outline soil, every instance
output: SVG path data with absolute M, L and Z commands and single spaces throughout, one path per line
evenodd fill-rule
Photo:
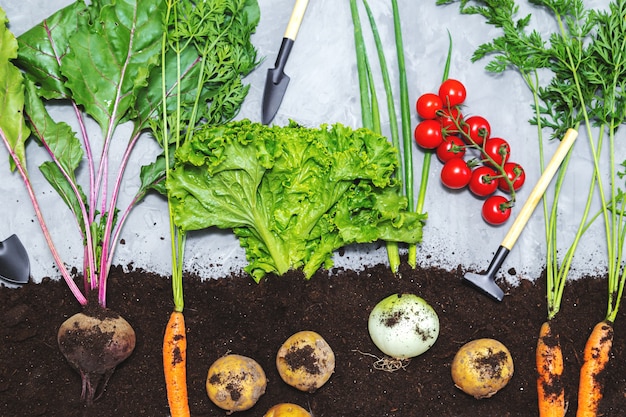
M 534 356 L 538 331 L 546 316 L 544 279 L 522 280 L 518 286 L 506 288 L 506 298 L 499 304 L 461 283 L 461 267 L 454 271 L 402 267 L 399 276 L 393 276 L 385 265 L 378 265 L 359 272 L 344 270 L 320 271 L 308 282 L 296 271 L 281 277 L 269 276 L 258 285 L 247 275 L 211 279 L 195 276 L 185 277 L 185 314 L 188 333 L 188 381 L 191 416 L 218 416 L 227 414 L 210 402 L 204 388 L 210 363 L 228 352 L 252 357 L 264 368 L 268 379 L 267 391 L 251 410 L 234 414 L 239 417 L 262 416 L 273 404 L 290 401 L 311 410 L 314 417 L 413 417 L 537 416 L 536 374 Z M 0 416 L 136 416 L 165 417 L 169 415 L 161 361 L 162 335 L 172 307 L 169 279 L 127 266 L 113 268 L 108 286 L 108 306 L 123 315 L 134 327 L 138 339 L 134 354 L 116 369 L 102 397 L 88 408 L 80 402 L 80 377 L 68 364 L 57 347 L 56 334 L 61 323 L 81 309 L 63 282 L 46 279 L 39 285 L 30 283 L 18 289 L 0 288 Z M 366 326 L 370 309 L 381 299 L 395 292 L 412 292 L 426 299 L 438 313 L 442 329 L 434 347 L 393 373 L 375 369 L 374 362 L 384 355 L 371 343 Z M 561 311 L 553 324 L 560 335 L 565 361 L 564 383 L 569 404 L 568 415 L 574 415 L 577 405 L 577 381 L 585 340 L 594 324 L 604 318 L 606 303 L 606 281 L 601 277 L 588 277 L 567 283 Z M 457 350 L 468 341 L 484 337 L 497 339 L 506 345 L 514 358 L 515 372 L 508 385 L 490 399 L 476 400 L 457 389 L 451 380 L 450 365 Z M 313 330 L 322 335 L 336 353 L 336 369 L 329 381 L 314 393 L 301 392 L 283 383 L 276 369 L 275 358 L 279 347 L 291 334 L 301 330 Z M 626 317 L 618 316 L 610 365 L 604 374 L 606 388 L 599 415 L 611 417 L 623 416 L 626 405 Z

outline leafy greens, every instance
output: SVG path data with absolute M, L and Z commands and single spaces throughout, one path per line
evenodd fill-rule
M 305 277 L 309 278 L 322 266 L 331 267 L 333 251 L 351 243 L 364 243 L 378 240 L 417 243 L 421 240 L 424 215 L 406 211 L 407 201 L 401 192 L 401 184 L 394 176 L 398 161 L 397 151 L 386 138 L 367 129 L 353 130 L 340 124 L 322 126 L 318 129 L 302 127 L 293 122 L 284 127 L 270 127 L 244 120 L 219 126 L 201 128 L 177 150 L 175 167 L 166 183 L 176 224 L 186 231 L 202 229 L 214 226 L 224 229 L 232 229 L 245 249 L 249 264 L 246 269 L 258 283 L 267 273 L 285 274 L 288 270 L 302 268 Z
M 16 66 L 23 70 L 24 108 L 25 119 L 32 134 L 22 136 L 19 143 L 5 142 L 13 161 L 24 181 L 43 232 L 57 265 L 75 297 L 82 304 L 87 304 L 87 291 L 97 290 L 99 304 L 106 306 L 106 282 L 119 234 L 132 205 L 142 196 L 140 192 L 124 211 L 116 205 L 131 153 L 146 125 L 136 117 L 137 108 L 146 105 L 137 100 L 138 91 L 146 86 L 150 69 L 158 63 L 162 26 L 160 20 L 153 17 L 162 15 L 162 2 L 156 0 L 128 1 L 101 1 L 90 2 L 78 1 L 58 11 L 19 37 Z M 38 142 L 48 154 L 48 160 L 40 165 L 40 171 L 66 204 L 73 215 L 84 246 L 84 292 L 78 288 L 58 253 L 49 232 L 26 168 L 27 160 L 26 153 L 19 151 L 30 138 Z M 46 106 L 53 101 L 67 106 L 75 114 L 78 134 L 66 122 L 53 120 Z M 116 161 L 109 157 L 109 150 L 120 140 L 118 127 L 127 121 L 133 124 L 129 137 L 122 138 L 123 156 Z M 101 132 L 88 132 L 87 121 L 89 117 L 98 123 Z M 87 186 L 80 183 L 76 172 L 85 167 Z
M 0 75 L 4 84 L 6 111 L 0 112 L 0 136 L 11 157 L 11 167 L 17 169 L 26 187 L 45 238 L 61 274 L 79 303 L 86 304 L 90 290 L 98 291 L 98 303 L 106 306 L 106 284 L 116 246 L 123 226 L 132 208 L 152 189 L 163 192 L 168 163 L 164 155 L 141 170 L 141 183 L 127 207 L 118 207 L 118 201 L 132 153 L 146 132 L 151 132 L 165 150 L 176 146 L 201 123 L 222 123 L 234 118 L 249 90 L 241 81 L 257 64 L 256 51 L 249 41 L 260 18 L 257 0 L 209 0 L 201 2 L 185 0 L 78 0 L 57 11 L 17 39 L 6 30 L 6 14 L 1 13 Z M 27 169 L 26 142 L 32 138 L 45 150 L 48 159 L 38 168 L 66 204 L 73 216 L 84 247 L 83 290 L 78 287 L 56 249 Z M 75 132 L 66 121 L 56 121 L 48 112 L 50 104 L 67 107 L 78 127 Z M 89 119 L 97 122 L 100 132 L 89 129 Z M 124 153 L 117 159 L 110 154 L 114 148 Z M 173 8 L 176 15 L 170 20 L 167 15 Z M 119 129 L 124 124 L 130 125 L 130 134 L 126 128 Z

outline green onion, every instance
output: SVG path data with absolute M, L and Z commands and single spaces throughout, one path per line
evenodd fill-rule
M 402 132 L 402 141 L 400 137 L 396 108 L 387 62 L 375 19 L 367 1 L 363 1 L 372 32 L 380 65 L 390 123 L 390 130 L 391 142 L 398 151 L 398 168 L 395 175 L 398 179 L 403 178 L 404 192 L 407 199 L 407 206 L 410 211 L 414 211 L 413 160 L 412 150 L 413 144 L 411 130 L 411 108 L 408 95 L 408 85 L 405 67 L 399 8 L 396 0 L 392 0 L 394 28 L 400 85 L 400 96 Z M 372 129 L 381 134 L 380 115 L 378 111 L 378 103 L 371 68 L 369 64 L 359 15 L 356 0 L 351 0 L 351 9 L 353 21 L 361 99 L 362 121 L 364 127 Z M 396 274 L 400 265 L 398 244 L 394 242 L 387 242 L 387 250 L 391 270 Z M 423 209 L 423 201 L 428 179 L 429 166 L 429 160 L 425 160 L 427 164 L 422 171 L 421 186 L 425 190 L 421 193 L 422 203 L 419 210 Z M 417 249 L 415 244 L 409 244 L 408 262 L 412 267 L 416 266 Z
M 364 127 L 372 130 L 377 133 L 381 134 L 381 130 L 380 116 L 376 91 L 363 37 L 362 28 L 357 7 L 356 0 L 351 0 L 350 4 L 354 26 L 354 31 L 357 59 L 357 64 L 361 103 L 362 122 Z M 392 272 L 397 273 L 400 263 L 398 242 L 388 242 L 386 244 L 389 263 Z M 371 23 L 373 21 L 369 7 L 364 1 Z M 376 29 L 375 22 L 372 27 L 376 37 L 378 37 L 378 33 Z M 392 142 L 396 148 L 398 148 L 397 137 L 397 126 L 396 129 L 396 142 Z M 383 73 L 386 73 L 386 65 L 380 65 L 383 69 Z M 398 169 L 401 169 L 401 161 L 399 161 Z M 377 42 L 381 42 L 378 38 Z

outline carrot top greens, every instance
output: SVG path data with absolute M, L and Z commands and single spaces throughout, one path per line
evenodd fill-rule
M 553 138 L 560 138 L 569 127 L 585 130 L 588 140 L 593 167 L 587 174 L 589 185 L 586 202 L 574 237 L 565 249 L 557 241 L 559 199 L 568 170 L 569 157 L 558 174 L 551 208 L 545 198 L 543 202 L 547 245 L 548 318 L 554 317 L 559 310 L 562 293 L 577 247 L 583 235 L 597 218 L 602 218 L 606 243 L 608 271 L 608 297 L 607 320 L 611 321 L 615 319 L 623 292 L 626 275 L 623 265 L 623 252 L 626 235 L 623 182 L 625 162 L 619 163 L 616 159 L 618 128 L 626 121 L 626 1 L 618 0 L 610 3 L 608 10 L 587 10 L 582 0 L 533 0 L 529 2 L 534 11 L 519 18 L 519 6 L 515 0 L 487 1 L 459 0 L 436 0 L 439 5 L 459 3 L 461 14 L 476 14 L 484 17 L 487 23 L 501 29 L 501 34 L 490 42 L 480 45 L 472 57 L 473 62 L 489 57 L 486 69 L 494 74 L 514 69 L 521 75 L 532 94 L 534 115 L 530 122 L 537 126 L 540 161 L 543 168 L 544 132 Z M 546 12 L 556 22 L 556 31 L 549 32 L 530 29 L 534 14 Z M 592 212 L 594 198 L 599 198 L 601 207 L 597 213 Z M 577 183 L 583 173 L 577 170 Z
M 153 71 L 148 88 L 144 91 L 146 99 L 160 104 L 160 109 L 150 115 L 151 132 L 164 151 L 155 162 L 142 171 L 142 181 L 167 197 L 171 246 L 173 299 L 176 311 L 182 311 L 184 306 L 182 281 L 186 234 L 174 221 L 170 199 L 165 186 L 174 163 L 174 152 L 186 141 L 190 139 L 198 127 L 205 125 L 218 125 L 232 120 L 239 111 L 250 87 L 241 81 L 258 65 L 257 52 L 251 42 L 251 36 L 260 20 L 260 12 L 257 0 L 193 2 L 186 0 L 167 0 L 162 24 L 167 29 L 162 36 L 160 66 Z

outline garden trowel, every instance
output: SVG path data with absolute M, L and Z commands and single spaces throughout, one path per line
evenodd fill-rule
M 511 227 L 505 236 L 494 256 L 485 274 L 466 273 L 462 280 L 496 301 L 502 301 L 504 294 L 502 290 L 495 282 L 495 275 L 515 243 L 529 219 L 532 213 L 545 192 L 549 184 L 571 147 L 579 133 L 573 129 L 568 129 L 560 144 L 554 154 L 529 196 Z
M 30 265 L 28 255 L 18 236 L 14 234 L 5 240 L 0 242 L 0 280 L 4 281 L 11 284 L 23 284 L 28 282 L 30 275 Z
M 262 123 L 267 125 L 272 121 L 279 108 L 290 80 L 289 76 L 284 73 L 284 69 L 294 43 L 306 9 L 309 0 L 296 0 L 296 2 L 281 44 L 274 68 L 268 70 L 265 86 L 262 104 Z

